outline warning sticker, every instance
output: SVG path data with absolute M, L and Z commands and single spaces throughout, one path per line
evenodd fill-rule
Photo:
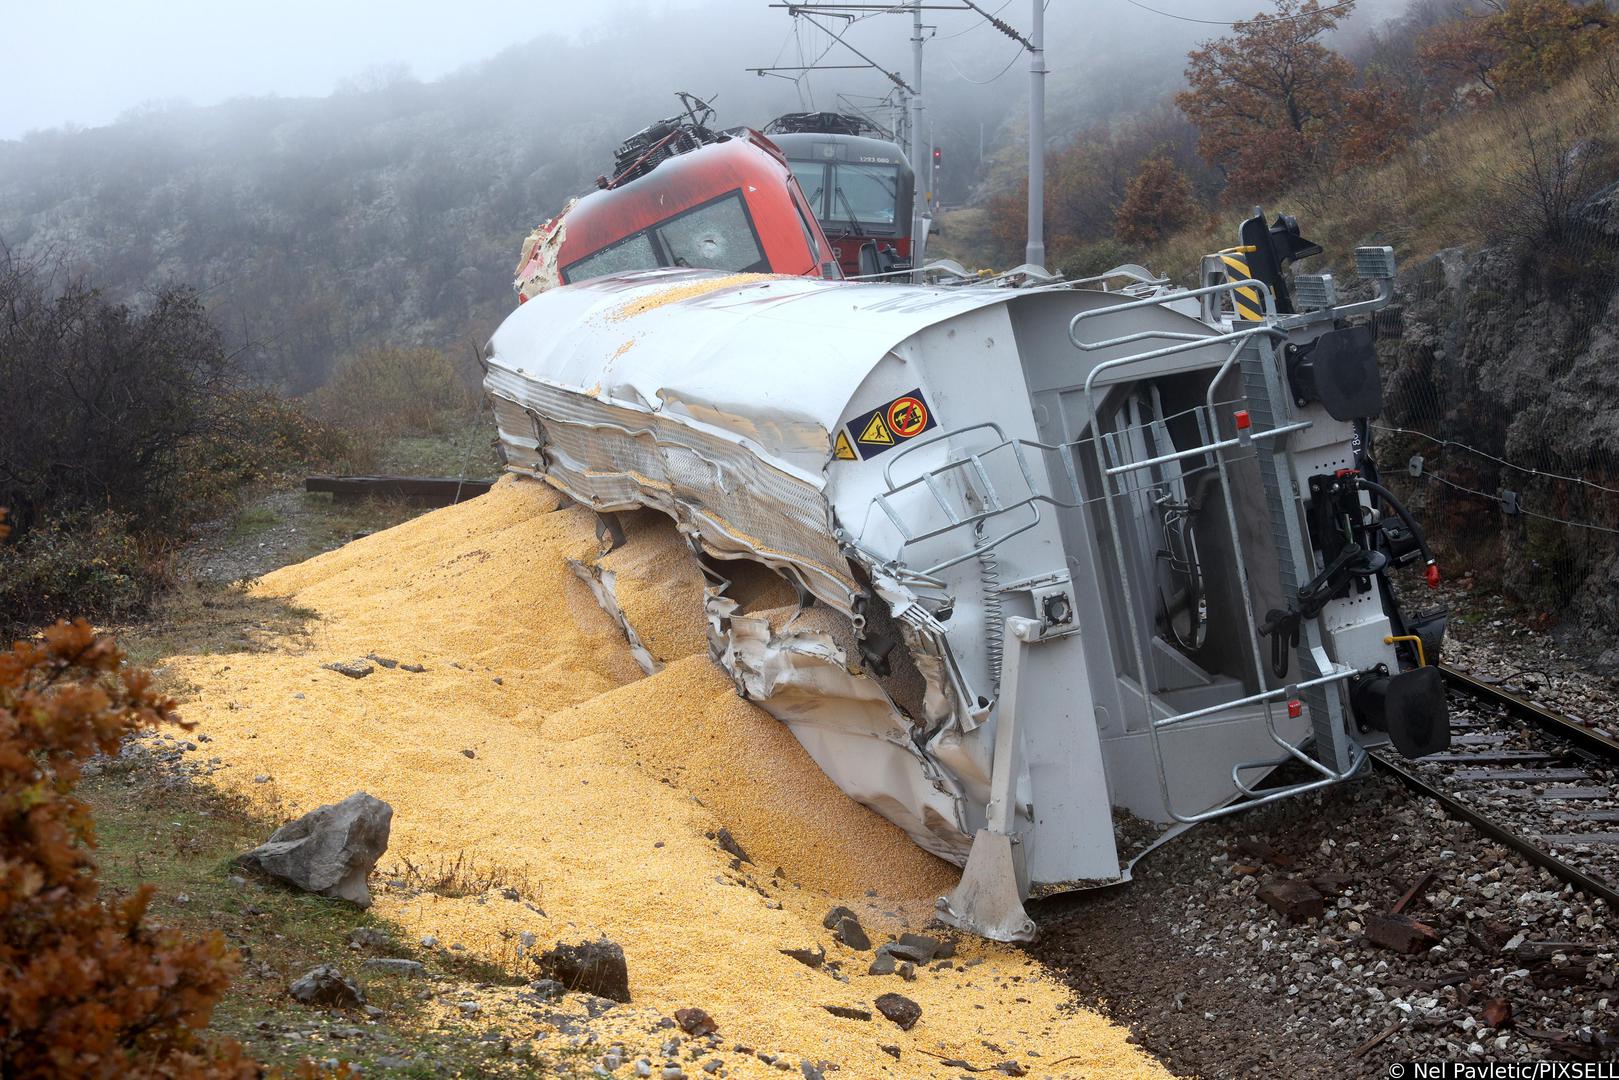
M 858 439 L 862 444 L 878 446 L 890 446 L 894 444 L 893 436 L 884 424 L 880 415 L 872 414 L 869 421 L 864 427 Z
M 857 460 L 857 456 L 851 445 L 846 433 L 840 430 L 835 438 L 833 457 L 837 460 Z
M 928 425 L 928 410 L 919 397 L 906 396 L 898 399 L 891 404 L 886 411 L 888 426 L 900 438 L 910 438 L 924 431 Z
M 921 390 L 917 389 L 851 419 L 846 431 L 853 435 L 854 446 L 862 459 L 869 459 L 893 447 L 938 426 Z

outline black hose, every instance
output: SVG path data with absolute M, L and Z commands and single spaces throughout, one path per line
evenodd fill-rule
M 1376 482 L 1360 476 L 1357 482 L 1364 488 L 1380 496 L 1395 512 L 1405 526 L 1417 541 L 1426 565 L 1434 565 L 1436 561 L 1421 530 L 1408 510 L 1390 490 Z

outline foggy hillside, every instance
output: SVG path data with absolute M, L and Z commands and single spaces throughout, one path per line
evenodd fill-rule
M 175 281 L 198 286 L 227 337 L 254 370 L 293 393 L 321 384 L 336 357 L 376 342 L 465 346 L 481 340 L 511 306 L 510 276 L 521 237 L 607 169 L 613 147 L 625 136 L 675 109 L 674 90 L 718 95 L 719 123 L 759 125 L 788 108 L 838 108 L 837 90 L 872 100 L 890 86 L 878 73 L 843 71 L 819 74 L 801 90 L 786 79 L 748 75 L 745 67 L 850 60 L 828 35 L 762 3 L 724 4 L 723 19 L 692 13 L 643 18 L 577 43 L 558 38 L 530 41 L 436 82 L 421 83 L 402 71 L 356 78 L 326 98 L 243 98 L 212 106 L 138 109 L 108 127 L 43 132 L 0 144 L 0 240 L 19 253 L 59 260 L 123 300 Z M 1104 19 L 1055 3 L 1048 15 L 1050 141 L 1056 146 L 1087 125 L 1155 105 L 1178 84 L 1186 48 L 1220 28 L 1165 17 L 1111 0 Z M 952 16 L 930 46 L 925 81 L 930 119 L 945 161 L 940 191 L 952 203 L 978 193 L 999 149 L 1001 187 L 1021 176 L 1027 60 L 1016 44 L 980 22 Z M 849 39 L 909 76 L 908 19 L 865 19 L 846 31 Z M 1200 15 L 1231 18 L 1256 4 L 1197 4 Z M 1003 13 L 1016 26 L 1028 21 L 1019 4 Z

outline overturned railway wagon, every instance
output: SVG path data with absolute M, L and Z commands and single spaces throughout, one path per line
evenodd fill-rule
M 1414 755 L 1439 748 L 1447 730 L 1434 661 L 1443 617 L 1402 614 L 1386 581 L 1395 566 L 1430 561 L 1414 524 L 1377 484 L 1360 420 L 1378 411 L 1377 369 L 1363 318 L 1386 302 L 1394 265 L 1388 249 L 1360 249 L 1359 270 L 1378 296 L 1339 304 L 1329 276 L 1300 277 L 1294 297 L 1273 273 L 1247 277 L 1219 258 L 1206 261 L 1209 285 L 1187 291 L 1125 268 L 1109 280 L 1026 290 L 886 285 L 677 269 L 616 274 L 540 292 L 507 318 L 487 347 L 487 377 L 510 469 L 548 481 L 604 516 L 647 506 L 673 517 L 705 567 L 712 648 L 742 693 L 781 719 L 843 790 L 904 828 L 923 847 L 966 868 L 960 887 L 939 903 L 944 919 L 1000 939 L 1033 935 L 1021 901 L 1035 893 L 1119 880 L 1129 872 L 1114 834 L 1117 810 L 1170 828 L 1350 778 L 1365 764 L 1367 747 L 1390 740 Z M 797 616 L 775 620 L 750 611 L 747 579 L 764 567 L 787 577 L 801 596 Z

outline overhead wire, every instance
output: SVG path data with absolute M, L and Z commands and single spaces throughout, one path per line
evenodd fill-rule
M 964 36 L 989 25 L 988 21 L 980 20 L 965 29 L 949 35 L 936 36 L 933 40 L 942 42 L 955 39 Z M 1011 4 L 1012 0 L 1006 0 L 990 15 L 997 16 Z
M 1026 50 L 1019 46 L 1008 63 L 994 76 L 986 80 L 980 80 L 972 78 L 964 73 L 951 57 L 945 56 L 947 62 L 961 79 L 975 85 L 988 85 L 997 81 L 1010 71 Z
M 1248 24 L 1260 21 L 1273 22 L 1285 22 L 1351 8 L 1355 5 L 1356 0 L 1349 0 L 1312 11 L 1283 16 L 1271 16 L 1259 15 L 1252 19 L 1232 21 L 1206 19 L 1184 16 L 1150 6 L 1137 0 L 1125 0 L 1125 2 L 1141 10 L 1184 22 L 1233 28 L 1240 24 Z

